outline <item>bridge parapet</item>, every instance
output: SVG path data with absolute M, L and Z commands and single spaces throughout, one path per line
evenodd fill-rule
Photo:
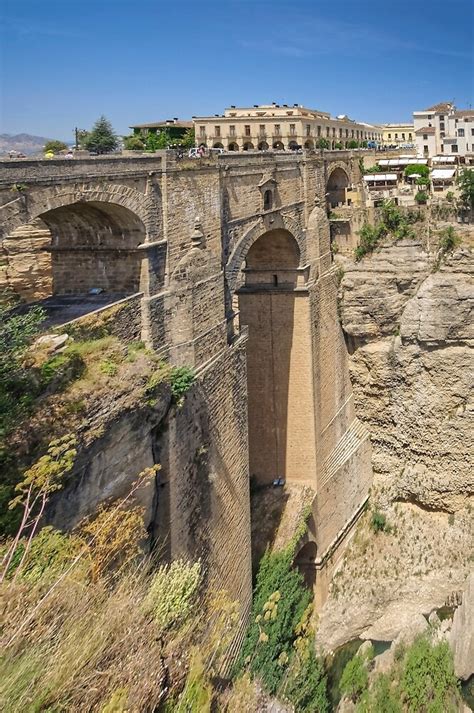
M 52 181 L 65 182 L 69 180 L 80 180 L 98 178 L 106 179 L 143 175 L 153 171 L 161 171 L 163 164 L 163 159 L 161 155 L 142 156 L 137 157 L 103 156 L 74 159 L 40 159 L 32 160 L 0 161 L 0 188 L 24 182 L 28 185 Z

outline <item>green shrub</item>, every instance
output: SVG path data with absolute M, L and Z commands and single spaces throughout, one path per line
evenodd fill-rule
M 282 659 L 289 660 L 292 653 L 292 647 L 295 640 L 295 631 L 311 599 L 311 593 L 304 587 L 302 575 L 292 567 L 294 553 L 292 549 L 288 548 L 282 551 L 271 553 L 267 551 L 262 558 L 257 576 L 250 622 L 237 667 L 239 674 L 247 664 L 252 675 L 260 677 L 269 693 L 275 693 L 282 677 Z
M 314 640 L 314 636 L 310 635 L 306 638 L 302 647 L 298 647 L 297 652 L 294 654 L 282 687 L 284 696 L 293 704 L 297 713 L 326 713 L 329 709 L 329 704 L 327 690 L 327 679 L 322 661 L 316 656 Z
M 19 576 L 22 580 L 32 583 L 43 582 L 56 579 L 62 571 L 68 567 L 84 546 L 79 539 L 72 535 L 62 533 L 47 525 L 34 537 Z M 26 538 L 22 538 L 18 544 L 6 575 L 10 577 L 14 575 L 22 559 L 25 549 Z
M 397 230 L 404 221 L 404 217 L 399 209 L 393 201 L 389 200 L 384 200 L 382 207 L 382 221 L 386 227 L 388 231 L 393 231 Z
M 176 401 L 179 401 L 190 388 L 194 382 L 196 377 L 193 368 L 186 366 L 179 367 L 173 367 L 171 371 L 170 379 L 172 395 Z
M 74 351 L 67 351 L 53 356 L 43 363 L 40 370 L 41 374 L 41 382 L 44 387 L 54 387 L 55 390 L 59 390 L 65 387 L 69 383 L 80 377 L 83 373 L 86 367 L 85 363 L 81 355 Z
M 371 528 L 375 533 L 382 532 L 390 532 L 390 527 L 388 523 L 385 515 L 378 510 L 376 508 L 372 513 L 370 524 Z
M 451 252 L 458 246 L 461 241 L 460 236 L 456 232 L 453 226 L 448 226 L 440 232 L 439 247 L 444 254 Z
M 358 261 L 368 254 L 372 253 L 386 234 L 387 230 L 385 224 L 379 224 L 375 226 L 365 223 L 359 233 L 360 241 L 358 246 L 354 252 L 355 260 Z
M 361 655 L 356 655 L 349 661 L 344 669 L 339 686 L 342 693 L 355 703 L 368 688 L 368 673 L 364 659 Z
M 415 195 L 415 201 L 419 204 L 426 204 L 428 200 L 428 194 L 424 191 L 418 191 Z
M 397 685 L 392 686 L 390 677 L 386 674 L 379 674 L 374 681 L 371 691 L 367 698 L 367 704 L 365 708 L 361 707 L 360 713 L 403 713 L 403 709 L 400 699 L 400 694 Z M 358 707 L 355 713 L 359 713 Z
M 432 646 L 425 636 L 420 636 L 407 651 L 403 663 L 401 678 L 401 690 L 408 713 L 418 713 L 422 711 L 429 711 L 429 713 L 448 713 L 457 710 L 456 702 L 459 698 L 458 683 L 455 675 L 452 654 L 448 643 L 444 641 Z
M 201 565 L 199 561 L 192 565 L 182 560 L 176 560 L 169 565 L 164 565 L 159 568 L 153 578 L 145 603 L 145 609 L 151 613 L 160 629 L 165 630 L 177 623 L 181 623 L 190 615 L 194 597 L 201 581 Z
M 118 366 L 114 360 L 110 358 L 107 358 L 100 363 L 100 368 L 101 372 L 108 376 L 112 377 L 116 375 L 118 371 Z

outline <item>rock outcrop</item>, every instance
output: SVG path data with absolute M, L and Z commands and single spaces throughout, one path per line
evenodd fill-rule
M 468 680 L 474 673 L 474 573 L 472 573 L 469 578 L 463 594 L 462 604 L 457 608 L 454 614 L 452 626 L 449 638 L 450 644 L 453 651 L 455 671 L 458 678 Z
M 370 527 L 370 512 L 362 521 L 332 587 L 332 591 L 322 613 L 319 640 L 324 647 L 333 648 L 354 637 L 393 640 L 416 619 L 443 605 L 453 592 L 461 590 L 472 567 L 474 532 L 470 511 L 474 493 L 472 391 L 474 329 L 472 315 L 474 299 L 472 252 L 464 245 L 436 264 L 436 255 L 429 256 L 420 242 L 412 240 L 385 247 L 357 264 L 343 258 L 344 275 L 341 285 L 340 316 L 351 356 L 350 369 L 357 414 L 372 435 L 374 478 L 372 506 L 383 510 L 389 526 L 386 532 L 375 534 Z

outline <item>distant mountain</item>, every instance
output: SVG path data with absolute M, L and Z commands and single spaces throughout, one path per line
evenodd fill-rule
M 41 154 L 43 146 L 51 139 L 44 137 L 23 133 L 15 135 L 5 134 L 0 134 L 0 156 L 5 156 L 11 151 L 21 152 L 27 155 Z

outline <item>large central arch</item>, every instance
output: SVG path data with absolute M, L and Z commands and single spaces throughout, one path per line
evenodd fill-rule
M 240 324 L 248 326 L 247 363 L 248 394 L 249 448 L 250 475 L 261 484 L 270 484 L 276 479 L 295 481 L 308 481 L 315 472 L 315 449 L 311 330 L 309 295 L 306 285 L 307 270 L 300 266 L 301 254 L 297 240 L 287 229 L 277 228 L 265 232 L 251 244 L 246 255 L 242 287 L 237 291 L 240 314 Z

